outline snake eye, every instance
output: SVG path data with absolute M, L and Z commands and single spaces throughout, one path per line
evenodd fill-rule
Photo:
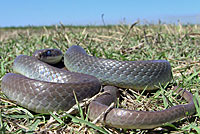
M 49 49 L 46 53 L 46 56 L 51 56 L 51 51 Z

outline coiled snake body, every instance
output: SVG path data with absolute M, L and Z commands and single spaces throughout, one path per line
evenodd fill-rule
M 15 59 L 13 67 L 14 71 L 21 74 L 8 73 L 3 77 L 1 87 L 4 94 L 10 99 L 16 101 L 16 103 L 33 111 L 41 113 L 46 113 L 50 111 L 67 110 L 71 108 L 75 103 L 74 95 L 73 92 L 75 92 L 78 100 L 93 96 L 99 92 L 102 84 L 105 85 L 110 85 L 105 88 L 106 93 L 98 97 L 89 104 L 89 118 L 93 120 L 98 117 L 101 113 L 105 111 L 112 102 L 116 101 L 117 95 L 117 90 L 114 86 L 139 90 L 147 89 L 149 90 L 154 89 L 161 84 L 165 84 L 170 81 L 172 77 L 171 72 L 171 67 L 168 61 L 163 60 L 141 61 L 118 61 L 106 59 L 102 59 L 90 56 L 79 46 L 71 46 L 64 55 L 64 63 L 69 71 L 64 70 L 53 67 L 33 57 L 22 55 L 19 56 Z M 195 113 L 195 107 L 192 98 L 192 94 L 186 91 L 183 91 L 182 96 L 190 103 L 183 105 L 178 105 L 162 111 L 153 111 L 149 112 L 145 111 L 138 111 L 115 108 L 112 109 L 99 121 L 105 124 L 113 127 L 122 128 L 136 128 L 147 129 L 156 127 L 168 122 L 172 122 L 184 117 Z

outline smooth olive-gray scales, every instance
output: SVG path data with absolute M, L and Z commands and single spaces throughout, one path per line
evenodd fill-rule
M 77 73 L 75 73 L 53 67 L 47 64 L 36 59 L 36 58 L 24 55 L 20 55 L 15 59 L 13 67 L 14 71 L 21 74 L 8 73 L 4 76 L 2 80 L 2 90 L 5 94 L 9 98 L 15 101 L 20 105 L 25 107 L 33 111 L 41 113 L 46 113 L 49 111 L 67 110 L 71 108 L 76 103 L 73 92 L 74 90 L 79 101 L 85 98 L 93 96 L 99 92 L 101 86 L 97 78 L 93 76 Z
M 100 122 L 107 125 L 118 128 L 142 129 L 151 129 L 162 125 L 167 123 L 171 123 L 177 120 L 195 113 L 195 108 L 193 100 L 193 95 L 189 92 L 180 88 L 178 91 L 175 87 L 174 90 L 177 90 L 176 92 L 181 94 L 188 102 L 188 104 L 183 105 L 179 105 L 171 107 L 165 110 L 159 111 L 141 111 L 122 109 L 118 108 L 114 108 L 109 111 L 104 118 L 101 118 Z M 92 120 L 96 119 L 103 112 L 108 109 L 109 105 L 116 100 L 117 96 L 116 95 L 117 90 L 113 87 L 105 87 L 107 92 L 107 93 L 100 96 L 90 103 L 89 108 L 90 109 L 89 118 Z
M 111 85 L 124 88 L 130 88 L 140 90 L 145 89 L 154 89 L 161 84 L 165 84 L 170 81 L 172 77 L 171 72 L 171 67 L 168 61 L 163 60 L 141 61 L 118 61 L 98 58 L 87 55 L 83 48 L 79 46 L 71 46 L 64 56 L 64 60 L 65 66 L 71 71 L 67 71 L 53 67 L 33 57 L 22 55 L 19 56 L 15 59 L 13 67 L 14 71 L 21 74 L 7 73 L 2 80 L 2 90 L 8 98 L 15 101 L 20 105 L 25 107 L 33 111 L 41 113 L 46 113 L 50 111 L 67 110 L 73 106 L 75 102 L 73 91 L 75 92 L 78 99 L 79 100 L 92 96 L 99 92 L 102 84 L 107 85 Z M 195 109 L 192 99 L 192 94 L 186 91 L 185 90 L 183 97 L 190 103 L 185 105 L 178 105 L 162 111 L 150 112 L 119 109 L 112 109 L 101 121 L 102 123 L 119 128 L 139 128 L 146 129 L 156 127 L 168 122 L 172 122 L 183 117 L 188 113 L 190 115 L 194 113 Z M 117 89 L 112 87 L 107 94 L 99 97 L 90 103 L 89 108 L 90 108 L 89 119 L 94 120 L 103 111 L 107 108 L 110 103 L 116 101 Z M 45 51 L 46 54 L 42 56 L 50 55 L 51 59 L 50 63 L 54 63 L 56 61 L 51 57 L 55 56 L 49 50 Z M 41 54 L 39 56 L 35 56 L 41 58 Z M 60 55 L 60 52 L 54 52 L 57 53 Z
M 105 85 L 111 85 L 120 87 L 125 88 L 129 88 L 138 90 L 142 90 L 145 88 L 150 89 L 148 90 L 158 88 L 159 84 L 165 84 L 170 81 L 172 77 L 171 72 L 171 67 L 169 62 L 165 60 L 161 60 L 139 61 L 119 61 L 107 59 L 98 58 L 91 56 L 87 55 L 83 48 L 79 46 L 73 46 L 68 49 L 64 56 L 66 60 L 64 61 L 66 66 L 70 71 L 79 72 L 86 74 L 92 75 L 96 77 Z

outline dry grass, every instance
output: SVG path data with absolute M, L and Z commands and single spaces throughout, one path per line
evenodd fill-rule
M 200 26 L 196 25 L 180 25 L 176 26 L 172 25 L 167 25 L 129 26 L 123 25 L 99 27 L 80 27 L 66 26 L 68 27 L 62 26 L 48 27 L 42 27 L 36 28 L 32 27 L 24 28 L 5 28 L 0 29 L 0 63 L 1 67 L 0 76 L 0 81 L 5 74 L 5 73 L 12 72 L 12 64 L 17 55 L 22 54 L 31 55 L 36 49 L 49 48 L 59 48 L 64 52 L 70 46 L 74 44 L 80 45 L 86 49 L 87 53 L 94 56 L 119 60 L 138 60 L 167 59 L 171 64 L 173 71 L 174 81 L 164 90 L 161 89 L 153 92 L 139 92 L 126 89 L 121 90 L 120 103 L 120 107 L 147 111 L 164 109 L 170 105 L 166 101 L 165 96 L 174 104 L 186 103 L 172 95 L 170 87 L 176 84 L 180 85 L 198 96 L 200 84 L 199 74 L 200 66 L 200 52 L 199 48 L 200 44 Z M 22 133 L 26 132 L 33 133 L 33 132 L 40 133 L 98 133 L 106 132 L 111 133 L 188 133 L 190 132 L 195 133 L 200 132 L 199 123 L 200 125 L 199 114 L 181 120 L 169 125 L 149 130 L 125 130 L 112 128 L 98 124 L 96 129 L 87 119 L 79 117 L 82 113 L 85 118 L 86 109 L 82 112 L 71 116 L 70 115 L 62 117 L 63 113 L 47 115 L 33 113 L 23 108 L 12 103 L 0 92 L 1 101 L 0 102 L 0 129 L 1 133 Z

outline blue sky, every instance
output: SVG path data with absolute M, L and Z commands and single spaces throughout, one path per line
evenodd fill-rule
M 74 0 L 69 1 L 65 0 L 5 0 L 0 2 L 0 27 L 10 26 L 45 25 L 52 25 L 61 23 L 68 25 L 103 25 L 101 15 L 104 14 L 104 18 L 105 24 L 118 24 L 122 22 L 129 24 L 134 22 L 139 19 L 141 22 L 145 20 L 151 23 L 151 22 L 156 23 L 160 19 L 165 22 L 170 22 L 175 23 L 178 19 L 184 23 L 200 23 L 200 0 L 98 0 L 86 0 L 82 1 Z

